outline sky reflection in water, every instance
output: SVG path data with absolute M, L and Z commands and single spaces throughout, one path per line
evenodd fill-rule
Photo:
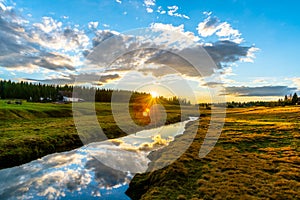
M 121 167 L 121 169 L 137 169 L 141 172 L 145 172 L 150 161 L 147 156 L 151 151 L 167 145 L 175 136 L 183 133 L 187 121 L 171 125 L 149 130 L 142 131 L 125 137 L 108 141 L 93 143 L 71 151 L 52 154 L 23 165 L 11 168 L 0 170 L 0 199 L 76 199 L 115 199 L 130 199 L 124 193 L 128 187 L 128 185 L 134 174 L 129 171 L 125 172 L 117 170 Z M 105 159 L 104 165 L 98 158 Z M 188 121 L 196 119 L 192 118 Z

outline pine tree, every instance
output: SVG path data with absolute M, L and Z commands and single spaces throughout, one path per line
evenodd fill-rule
M 298 97 L 297 93 L 294 93 L 293 97 L 292 98 L 292 105 L 296 105 L 298 101 Z

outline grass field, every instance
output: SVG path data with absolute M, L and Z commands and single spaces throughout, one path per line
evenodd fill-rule
M 0 168 L 10 167 L 22 164 L 41 157 L 51 153 L 65 151 L 74 149 L 83 145 L 77 133 L 73 118 L 72 108 L 72 104 L 38 103 L 32 103 L 23 101 L 23 105 L 7 104 L 5 100 L 0 100 Z M 99 124 L 108 138 L 116 138 L 127 135 L 127 134 L 118 127 L 115 122 L 111 110 L 111 105 L 108 103 L 95 103 L 95 108 Z M 173 123 L 181 120 L 181 115 L 178 106 L 165 105 L 168 114 L 166 123 Z M 149 118 L 139 115 L 134 115 L 133 119 L 140 125 L 147 125 L 149 122 Z M 187 111 L 187 115 L 193 114 L 189 112 L 190 107 L 183 108 Z M 141 107 L 137 104 L 132 104 L 132 108 Z M 79 105 L 87 106 L 91 103 L 86 102 Z M 133 128 L 131 133 L 133 133 L 139 130 Z
M 199 126 L 198 133 L 189 149 L 176 161 L 172 164 L 162 169 L 148 173 L 136 175 L 130 184 L 127 194 L 134 199 L 237 199 L 300 199 L 300 107 L 278 107 L 272 108 L 255 107 L 251 108 L 240 108 L 228 109 L 225 125 L 220 138 L 216 146 L 205 158 L 201 159 L 198 156 L 199 149 L 205 136 L 208 125 L 210 119 L 209 114 L 204 117 L 202 117 L 199 124 L 191 124 L 189 130 L 193 126 Z M 151 157 L 154 158 L 151 164 L 155 166 L 155 162 L 162 162 L 171 158 L 166 155 L 161 153 L 169 150 L 176 151 L 181 140 L 184 140 L 185 135 L 176 138 L 177 144 L 171 145 L 159 151 L 152 153 Z

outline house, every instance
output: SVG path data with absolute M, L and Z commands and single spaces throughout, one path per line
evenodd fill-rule
M 84 100 L 84 99 L 72 97 L 63 96 L 63 102 L 83 102 Z

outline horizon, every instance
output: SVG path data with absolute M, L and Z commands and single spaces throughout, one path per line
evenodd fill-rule
M 0 80 L 1 81 L 5 81 L 9 82 L 10 81 L 18 84 L 23 82 L 24 83 L 36 85 L 41 85 L 57 87 L 57 86 L 62 87 L 66 86 L 71 87 L 77 87 L 85 89 L 86 88 L 98 90 L 122 91 L 134 93 L 144 94 L 151 95 L 153 99 L 154 98 L 165 98 L 167 101 L 171 98 L 176 97 L 182 100 L 190 101 L 190 99 L 187 99 L 183 97 L 177 96 L 164 96 L 155 91 L 143 91 L 127 90 L 123 90 L 108 88 L 103 88 L 92 86 L 77 86 L 66 84 L 62 85 L 52 84 L 41 83 L 37 82 L 23 81 L 3 80 Z M 216 102 L 206 101 L 202 101 L 194 102 L 196 103 L 191 102 L 192 105 L 201 104 L 222 104 L 227 103 L 225 104 L 236 103 L 240 103 L 244 104 L 251 103 L 264 102 L 268 103 L 284 101 L 286 96 L 287 100 L 292 100 L 293 95 L 297 95 L 299 100 L 300 98 L 297 92 L 293 93 L 287 94 L 283 96 L 283 97 L 276 100 L 262 100 L 258 99 L 245 101 L 236 101 Z M 21 100 L 25 100 L 27 99 L 23 99 Z M 1 100 L 1 95 L 0 98 Z M 42 97 L 45 98 L 47 97 Z

